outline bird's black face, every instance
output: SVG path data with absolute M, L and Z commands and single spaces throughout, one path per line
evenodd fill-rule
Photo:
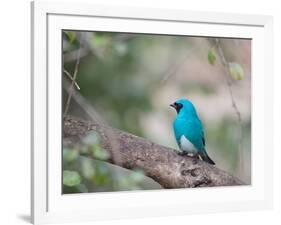
M 175 108 L 175 109 L 177 112 L 178 114 L 179 112 L 183 106 L 181 103 L 179 103 L 175 102 L 175 103 L 169 105 L 174 108 Z

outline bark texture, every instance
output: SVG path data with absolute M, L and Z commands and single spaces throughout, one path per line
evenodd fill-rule
M 63 142 L 64 146 L 73 145 L 80 142 L 82 138 L 86 136 L 89 132 L 94 131 L 98 132 L 102 140 L 101 146 L 112 156 L 106 161 L 128 169 L 134 169 L 138 168 L 143 170 L 147 176 L 153 179 L 165 188 L 205 187 L 218 186 L 227 186 L 240 185 L 244 184 L 240 180 L 224 171 L 201 160 L 195 160 L 191 157 L 178 155 L 176 150 L 153 143 L 147 140 L 128 133 L 92 122 L 88 122 L 74 117 L 66 117 L 64 120 L 64 138 Z

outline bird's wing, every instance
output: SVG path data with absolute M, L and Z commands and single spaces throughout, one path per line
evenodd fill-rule
M 200 120 L 190 120 L 192 121 L 187 121 L 185 125 L 184 133 L 183 133 L 186 138 L 199 150 L 204 150 L 205 148 L 205 141 L 203 127 Z
M 203 135 L 202 140 L 204 146 L 205 148 L 205 137 Z

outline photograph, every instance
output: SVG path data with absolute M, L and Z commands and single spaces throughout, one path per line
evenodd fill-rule
M 160 34 L 73 30 L 62 30 L 61 56 L 62 60 L 61 71 L 61 96 L 62 146 L 61 152 L 62 156 L 62 194 L 156 190 L 187 188 L 207 188 L 246 185 L 251 185 L 251 84 L 252 40 L 248 38 L 238 38 Z

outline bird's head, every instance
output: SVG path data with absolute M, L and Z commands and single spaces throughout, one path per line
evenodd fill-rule
M 194 105 L 187 99 L 180 99 L 176 101 L 172 104 L 169 105 L 174 108 L 177 112 L 178 114 L 182 113 L 180 114 L 195 115 L 196 115 L 196 111 Z

